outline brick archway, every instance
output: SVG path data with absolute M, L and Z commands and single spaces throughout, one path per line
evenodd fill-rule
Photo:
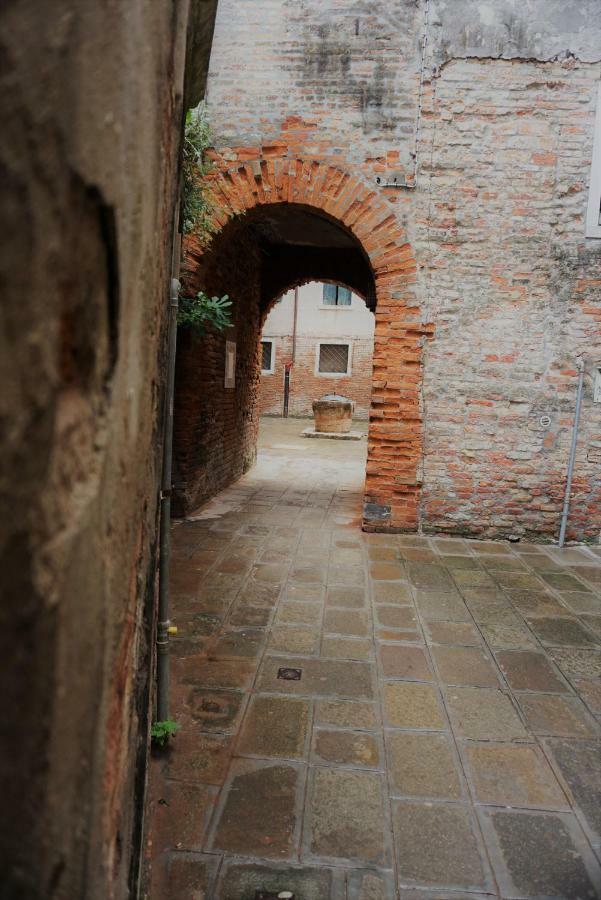
M 375 336 L 363 527 L 367 530 L 413 530 L 418 527 L 422 444 L 421 388 L 422 342 L 432 328 L 421 323 L 414 292 L 416 262 L 406 234 L 392 206 L 360 178 L 329 162 L 270 155 L 265 150 L 264 155 L 232 165 L 216 155 L 217 165 L 209 179 L 215 204 L 215 226 L 219 232 L 233 219 L 264 205 L 297 204 L 329 217 L 353 235 L 365 254 L 373 273 L 375 286 Z M 200 247 L 192 247 L 192 256 L 198 258 Z

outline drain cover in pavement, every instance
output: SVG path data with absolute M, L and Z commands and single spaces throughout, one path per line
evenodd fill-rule
M 284 667 L 280 667 L 278 670 L 277 678 L 280 679 L 295 681 L 301 680 L 302 670 L 297 668 Z

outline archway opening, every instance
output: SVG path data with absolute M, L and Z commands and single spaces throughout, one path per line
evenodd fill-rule
M 335 385 L 344 382 L 344 393 L 348 393 L 355 351 L 356 368 L 361 367 L 362 392 L 360 414 L 366 432 L 372 378 L 373 315 L 376 299 L 375 280 L 368 256 L 352 232 L 331 216 L 300 203 L 263 204 L 231 219 L 205 251 L 191 247 L 184 276 L 184 291 L 192 294 L 201 289 L 210 295 L 228 295 L 232 301 L 232 327 L 221 334 L 211 332 L 201 336 L 186 331 L 179 336 L 174 417 L 174 505 L 176 515 L 190 514 L 249 469 L 255 463 L 261 408 L 262 369 L 265 362 L 261 337 L 270 315 L 300 293 L 319 299 L 318 315 L 328 321 L 312 343 L 314 377 L 307 393 L 313 393 L 317 381 L 323 382 L 323 392 L 337 391 Z M 349 321 L 342 327 L 340 316 L 362 312 L 372 323 L 361 343 L 358 336 L 349 335 Z M 348 310 L 327 300 L 331 293 L 351 298 Z M 300 364 L 294 374 L 294 386 L 301 389 Z M 274 359 L 288 363 L 275 348 Z

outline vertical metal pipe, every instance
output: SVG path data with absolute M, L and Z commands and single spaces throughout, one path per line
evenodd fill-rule
M 583 389 L 584 371 L 584 361 L 580 359 L 576 362 L 579 373 L 576 402 L 573 425 L 572 438 L 568 464 L 565 493 L 563 507 L 558 544 L 560 548 L 564 546 L 570 505 L 572 481 L 578 437 L 578 430 L 581 407 Z
M 294 303 L 293 326 L 292 355 L 292 363 L 294 363 L 296 355 L 297 333 L 298 305 L 299 294 L 299 290 L 298 286 L 294 288 Z
M 290 378 L 290 364 L 286 364 L 285 368 L 284 385 L 283 417 L 285 418 L 288 417 L 289 407 L 289 400 Z
M 170 563 L 171 489 L 173 430 L 173 414 L 177 328 L 178 299 L 180 284 L 177 279 L 171 279 L 168 331 L 168 351 L 163 460 L 161 486 L 160 509 L 159 601 L 158 606 L 157 649 L 157 720 L 162 721 L 169 718 L 169 587 Z

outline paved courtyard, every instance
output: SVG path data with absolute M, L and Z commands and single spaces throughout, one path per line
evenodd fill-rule
M 293 891 L 296 900 L 388 900 L 392 898 L 592 898 L 600 896 L 601 812 L 601 550 L 416 536 L 367 535 L 359 530 L 366 442 L 309 441 L 298 436 L 307 422 L 267 420 L 262 425 L 258 466 L 190 519 L 173 525 L 173 619 L 180 631 L 172 643 L 172 716 L 182 725 L 170 751 L 153 759 L 150 793 L 148 856 L 152 863 L 152 900 L 254 900 L 256 889 Z

